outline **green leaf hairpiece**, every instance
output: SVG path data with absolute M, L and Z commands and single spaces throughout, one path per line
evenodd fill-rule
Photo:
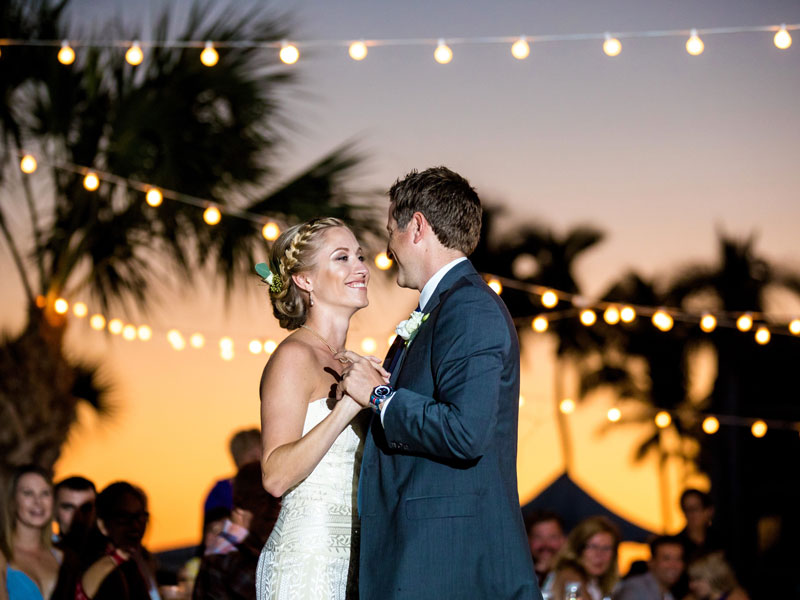
M 266 263 L 259 263 L 255 265 L 255 270 L 262 280 L 265 283 L 270 286 L 270 291 L 274 293 L 280 293 L 283 288 L 282 281 L 279 274 L 272 272 Z

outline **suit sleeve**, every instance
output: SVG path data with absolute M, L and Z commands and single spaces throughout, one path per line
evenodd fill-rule
M 432 398 L 401 387 L 396 392 L 384 416 L 384 430 L 388 442 L 394 442 L 405 451 L 418 452 L 449 459 L 474 460 L 482 455 L 496 425 L 502 373 L 511 349 L 511 334 L 505 315 L 489 291 L 470 285 L 454 290 L 443 302 L 433 326 L 431 357 L 435 390 Z

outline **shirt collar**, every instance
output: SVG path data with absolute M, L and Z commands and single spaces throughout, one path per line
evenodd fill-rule
M 419 301 L 420 311 L 424 311 L 426 305 L 430 299 L 437 286 L 448 272 L 459 263 L 468 259 L 464 256 L 454 260 L 441 267 L 428 281 L 424 286 L 421 292 Z

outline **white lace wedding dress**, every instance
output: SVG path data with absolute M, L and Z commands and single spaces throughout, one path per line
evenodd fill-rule
M 357 597 L 358 549 L 359 526 L 356 505 L 359 472 L 368 415 L 362 412 L 339 436 L 314 470 L 308 477 L 284 494 L 280 513 L 274 528 L 261 553 L 257 568 L 256 587 L 258 600 L 344 600 Z M 309 403 L 303 430 L 303 436 L 329 414 L 328 399 L 321 399 Z

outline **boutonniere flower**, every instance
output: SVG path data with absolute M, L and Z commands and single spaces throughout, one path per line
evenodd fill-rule
M 407 347 L 413 340 L 422 324 L 428 319 L 429 315 L 424 313 L 421 311 L 414 311 L 407 320 L 402 321 L 396 328 L 396 333 L 404 340 Z

